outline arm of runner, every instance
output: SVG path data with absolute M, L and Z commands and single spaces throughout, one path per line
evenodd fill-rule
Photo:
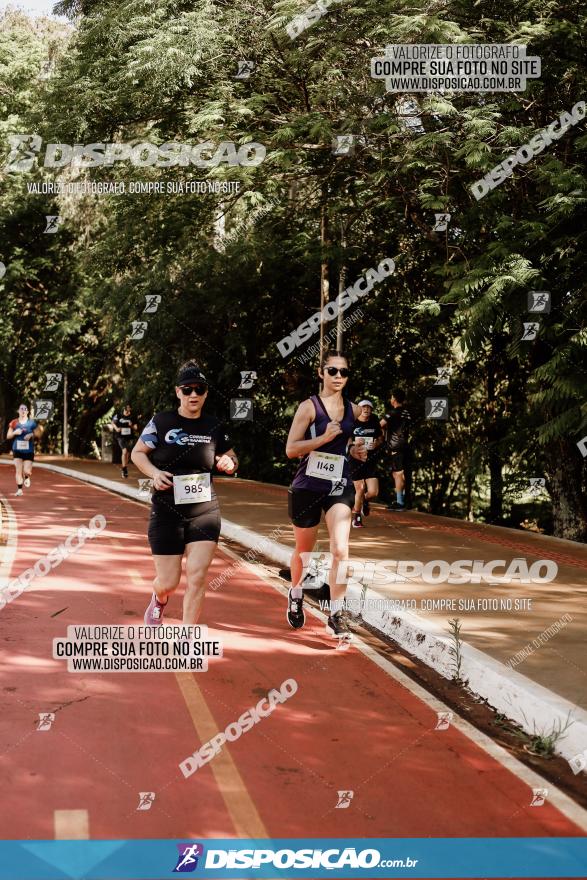
M 329 421 L 325 434 L 305 441 L 304 436 L 308 428 L 314 419 L 314 406 L 310 400 L 305 400 L 298 408 L 294 416 L 286 444 L 286 457 L 291 458 L 303 457 L 323 445 L 342 433 L 339 422 Z
M 231 448 L 224 453 L 215 457 L 216 466 L 217 470 L 227 473 L 234 473 L 238 468 L 238 459 L 234 450 Z
M 382 419 L 379 423 L 379 434 L 374 437 L 374 441 L 372 446 L 372 450 L 376 449 L 383 444 L 384 440 L 383 426 L 382 423 L 384 420 Z
M 404 434 L 407 443 L 409 439 L 409 435 L 411 428 L 411 415 L 409 411 L 404 410 L 402 413 L 401 425 L 401 429 Z
M 17 420 L 13 420 L 13 421 L 9 423 L 7 435 L 7 439 L 10 440 L 21 433 L 20 430 L 15 430 L 16 426 Z
M 350 444 L 349 449 L 350 456 L 360 461 L 366 461 L 368 453 L 365 443 L 364 439 L 360 437 L 357 437 L 354 442 Z
M 111 421 L 110 424 L 110 428 L 115 431 L 119 433 L 121 429 L 118 426 L 115 421 L 116 416 L 114 416 Z
M 131 453 L 131 459 L 138 469 L 148 477 L 152 479 L 154 488 L 160 490 L 171 488 L 173 485 L 173 474 L 158 469 L 149 461 L 149 453 L 153 453 L 153 449 L 148 446 L 139 438 L 134 446 Z

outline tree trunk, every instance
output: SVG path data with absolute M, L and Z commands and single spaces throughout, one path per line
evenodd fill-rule
M 471 473 L 467 469 L 466 476 L 466 519 L 469 521 L 473 521 L 472 510 L 472 501 L 473 481 L 473 477 Z
M 321 282 L 320 309 L 321 315 L 329 299 L 329 262 L 327 251 L 329 244 L 328 201 L 328 194 L 326 184 L 323 189 L 323 199 L 321 211 Z M 324 353 L 324 322 L 321 318 L 320 327 L 320 365 L 322 362 Z
M 582 489 L 584 463 L 575 445 L 567 439 L 559 438 L 546 447 L 545 452 L 549 489 L 553 504 L 554 536 L 581 542 L 587 542 L 587 503 Z
M 486 432 L 487 436 L 490 483 L 490 491 L 489 522 L 493 524 L 501 524 L 503 520 L 503 476 L 502 472 L 503 462 L 497 445 L 501 437 L 501 428 L 499 422 L 499 403 L 496 398 L 496 364 L 497 358 L 494 354 L 489 360 L 487 367 L 487 411 L 488 419 Z
M 490 439 L 489 457 L 490 495 L 489 522 L 495 524 L 500 524 L 503 520 L 503 484 L 502 461 L 498 451 L 494 445 L 492 445 Z
M 81 455 L 88 454 L 91 449 L 91 441 L 96 440 L 95 433 L 95 427 L 97 420 L 101 417 L 109 410 L 111 403 L 107 397 L 103 397 L 92 407 L 88 407 L 81 413 L 78 421 L 73 430 L 70 431 L 70 453 L 74 455 Z
M 347 272 L 346 257 L 346 224 L 344 220 L 341 223 L 341 237 L 340 241 L 341 257 L 341 262 L 339 272 L 339 282 L 338 291 L 340 295 L 346 287 Z M 339 310 L 337 317 L 337 337 L 336 346 L 337 350 L 343 350 L 343 311 Z
M 17 408 L 21 402 L 25 402 L 30 405 L 28 400 L 18 398 L 16 395 L 16 388 L 14 380 L 15 368 L 15 359 L 13 351 L 4 369 L 3 381 L 0 385 L 0 451 L 8 451 L 11 447 L 11 442 L 5 439 L 10 421 L 17 416 Z

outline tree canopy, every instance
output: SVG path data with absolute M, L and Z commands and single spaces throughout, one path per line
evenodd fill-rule
M 505 2 L 369 0 L 328 5 L 322 17 L 292 41 L 286 27 L 306 6 L 299 0 L 156 0 L 62 0 L 55 10 L 72 18 L 69 25 L 8 10 L 0 20 L 0 130 L 7 149 L 10 134 L 37 133 L 46 144 L 212 144 L 208 156 L 221 144 L 262 144 L 267 154 L 258 165 L 138 167 L 127 160 L 93 168 L 45 168 L 38 160 L 28 172 L 0 170 L 1 261 L 2 416 L 7 419 L 21 400 L 41 395 L 45 372 L 67 372 L 71 394 L 71 451 L 89 455 L 100 419 L 122 400 L 130 400 L 143 418 L 173 402 L 173 377 L 179 362 L 195 356 L 211 380 L 210 408 L 228 420 L 230 399 L 249 395 L 239 389 L 240 371 L 255 370 L 254 421 L 232 425 L 242 475 L 286 484 L 293 468 L 283 455 L 287 428 L 298 401 L 317 389 L 316 358 L 304 357 L 317 335 L 284 359 L 276 345 L 343 288 L 385 258 L 393 258 L 396 270 L 348 310 L 344 343 L 352 367 L 351 396 L 373 398 L 381 415 L 394 386 L 406 389 L 414 421 L 414 500 L 422 510 L 516 525 L 530 516 L 559 537 L 587 540 L 586 468 L 578 443 L 587 433 L 585 353 L 587 341 L 584 273 L 587 131 L 580 121 L 478 201 L 470 186 L 587 96 L 584 44 L 586 9 L 563 2 Z M 371 59 L 393 43 L 514 43 L 542 59 L 542 73 L 521 92 L 389 93 L 370 73 Z M 64 194 L 29 192 L 29 185 L 57 180 L 125 183 L 125 194 Z M 425 399 L 449 397 L 448 420 L 426 419 Z M 530 291 L 550 292 L 550 312 L 532 315 L 527 305 Z M 47 449 L 60 447 L 59 418 L 48 422 Z M 164 183 L 163 192 L 131 193 L 133 181 Z M 544 478 L 546 490 L 536 501 L 527 493 L 531 478 Z M 181 191 L 181 184 L 197 179 L 212 184 L 203 192 Z M 60 216 L 56 234 L 44 233 L 46 215 Z M 333 140 L 351 136 L 349 152 L 334 151 Z M 535 339 L 523 340 L 525 322 L 539 323 Z M 147 295 L 161 297 L 156 312 L 144 312 Z M 438 368 L 449 369 L 449 385 L 437 385 Z M 142 338 L 133 338 L 133 322 L 147 322 Z M 438 228 L 436 214 L 451 214 L 446 229 Z

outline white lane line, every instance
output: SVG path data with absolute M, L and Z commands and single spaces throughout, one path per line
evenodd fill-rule
M 81 809 L 74 810 L 54 810 L 54 836 L 55 840 L 88 840 L 90 836 L 89 833 L 89 815 L 87 810 Z
M 17 547 L 17 520 L 14 510 L 12 506 L 5 496 L 0 494 L 0 501 L 6 513 L 6 517 L 3 524 L 5 528 L 7 536 L 7 541 L 5 545 L 0 545 L 0 589 L 7 585 L 10 579 L 10 574 L 16 553 Z

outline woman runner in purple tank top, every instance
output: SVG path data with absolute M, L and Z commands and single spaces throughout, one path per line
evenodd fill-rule
M 330 541 L 331 564 L 329 578 L 331 600 L 327 631 L 337 638 L 350 638 L 350 631 L 342 612 L 346 587 L 344 583 L 337 583 L 338 564 L 348 558 L 348 545 L 355 491 L 349 471 L 349 454 L 360 461 L 366 460 L 367 451 L 362 440 L 349 445 L 355 421 L 360 411 L 358 406 L 342 396 L 349 374 L 347 358 L 342 352 L 331 350 L 326 353 L 318 373 L 323 383 L 322 394 L 303 401 L 296 411 L 290 430 L 286 446 L 287 458 L 302 458 L 289 492 L 289 513 L 294 529 L 296 547 L 291 560 L 292 587 L 288 594 L 287 622 L 296 630 L 304 625 L 303 595 L 301 583 L 304 571 L 303 554 L 311 553 L 314 547 L 321 515 L 323 510 Z

